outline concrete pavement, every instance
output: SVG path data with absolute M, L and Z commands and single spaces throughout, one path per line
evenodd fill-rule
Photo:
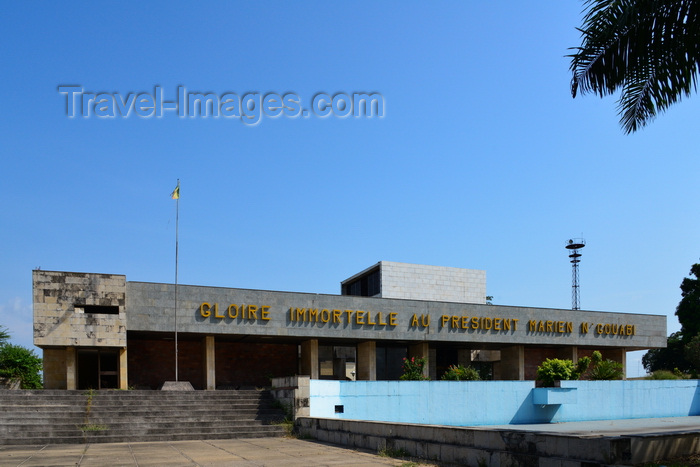
M 316 441 L 285 438 L 255 438 L 247 439 L 129 443 L 112 443 L 76 445 L 0 446 L 0 466 L 94 466 L 98 467 L 111 466 L 243 466 L 249 467 L 268 466 L 302 467 L 315 466 L 400 466 L 404 461 L 376 455 L 372 453 L 348 449 Z

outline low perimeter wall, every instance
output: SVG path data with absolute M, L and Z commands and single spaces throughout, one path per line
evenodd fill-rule
M 660 459 L 677 457 L 697 453 L 700 448 L 700 438 L 696 431 L 667 434 L 661 433 L 601 436 L 525 431 L 519 431 L 505 427 L 457 427 L 401 424 L 384 422 L 300 418 L 295 422 L 301 435 L 336 444 L 378 451 L 395 452 L 442 462 L 457 463 L 466 465 L 580 467 L 590 467 L 604 465 L 638 465 Z
M 470 426 L 666 417 L 700 415 L 700 380 L 580 381 L 562 381 L 559 389 L 535 388 L 533 381 L 337 381 L 311 380 L 309 388 L 309 417 L 455 426 Z

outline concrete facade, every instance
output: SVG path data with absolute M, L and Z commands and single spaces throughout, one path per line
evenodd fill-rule
M 178 289 L 179 302 L 177 319 L 179 332 L 196 334 L 268 336 L 299 338 L 404 341 L 414 342 L 418 341 L 512 345 L 516 344 L 611 347 L 634 349 L 664 347 L 666 343 L 666 316 L 506 306 L 347 296 L 181 285 Z M 173 315 L 175 286 L 171 284 L 127 282 L 128 330 L 133 331 L 171 332 L 174 325 Z
M 379 270 L 379 293 L 371 295 L 380 298 L 389 298 L 483 304 L 486 304 L 486 271 L 460 268 L 423 265 L 383 261 L 341 282 L 341 287 L 374 270 Z
M 570 358 L 600 350 L 605 357 L 624 362 L 626 351 L 666 346 L 666 316 L 490 305 L 465 301 L 435 300 L 299 293 L 185 285 L 177 285 L 177 304 L 174 284 L 127 282 L 125 276 L 105 274 L 34 271 L 34 343 L 45 350 L 45 383 L 48 388 L 79 389 L 86 387 L 157 388 L 165 381 L 175 380 L 174 331 L 177 320 L 178 342 L 178 367 L 181 380 L 189 380 L 196 389 L 269 385 L 270 378 L 303 375 L 324 379 L 356 379 L 369 381 L 398 378 L 402 357 L 426 358 L 425 376 L 438 380 L 448 365 L 469 362 L 492 364 L 494 379 L 534 380 L 534 369 L 545 357 Z M 485 299 L 485 272 L 479 270 L 467 287 Z M 422 276 L 417 266 L 405 279 L 412 289 L 430 288 L 416 285 L 410 277 Z M 380 263 L 388 272 L 409 269 L 401 263 Z M 431 271 L 452 269 L 427 267 Z M 451 285 L 436 283 L 437 288 Z
M 125 312 L 126 292 L 126 277 L 121 275 L 89 274 L 43 271 L 36 269 L 33 273 L 34 344 L 40 347 L 59 346 L 126 347 L 126 316 Z M 116 313 L 108 315 L 99 311 L 111 307 L 116 308 Z M 91 306 L 95 307 L 96 313 L 89 312 Z

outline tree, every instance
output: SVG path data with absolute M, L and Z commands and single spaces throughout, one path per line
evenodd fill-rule
M 700 48 L 700 2 L 692 0 L 586 0 L 586 11 L 580 31 L 582 35 L 582 46 L 574 48 L 570 69 L 573 74 L 571 89 L 574 99 L 578 93 L 593 93 L 602 97 L 621 90 L 618 106 L 624 131 L 628 134 L 644 126 L 658 114 L 696 89 Z
M 695 277 L 695 279 L 689 278 L 684 278 L 680 286 L 682 298 L 678 305 L 675 313 L 678 318 L 681 325 L 681 332 L 683 336 L 683 342 L 688 343 L 694 337 L 700 334 L 700 262 L 691 266 L 690 275 Z
M 40 373 L 42 369 L 42 360 L 33 351 L 17 345 L 5 344 L 0 347 L 0 377 L 13 378 L 17 378 L 21 380 L 21 389 L 40 389 L 42 385 Z
M 685 371 L 688 365 L 684 355 L 684 347 L 680 331 L 672 334 L 667 338 L 667 348 L 662 348 L 649 350 L 642 358 L 642 364 L 647 372 L 651 373 L 658 370 L 672 370 L 675 368 Z
M 0 325 L 0 346 L 2 346 L 9 342 L 10 335 L 9 332 L 5 326 Z
M 700 335 L 700 263 L 691 265 L 690 274 L 696 279 L 685 277 L 680 285 L 682 297 L 676 309 L 676 315 L 681 325 L 681 331 L 669 335 L 666 349 L 652 349 L 643 356 L 642 363 L 647 372 L 653 372 L 659 370 L 669 370 L 678 369 L 685 372 L 699 369 L 693 361 L 694 350 L 698 343 L 696 337 Z
M 700 335 L 695 335 L 684 348 L 686 361 L 687 361 L 693 371 L 696 373 L 700 372 Z

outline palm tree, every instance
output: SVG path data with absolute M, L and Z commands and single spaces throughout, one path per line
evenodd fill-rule
M 9 332 L 8 331 L 4 326 L 0 325 L 0 346 L 4 345 L 4 344 L 8 343 L 10 336 Z
M 597 94 L 602 97 L 621 89 L 621 96 L 618 102 L 621 124 L 627 134 L 631 133 L 644 126 L 656 116 L 696 88 L 700 50 L 700 0 L 586 0 L 586 11 L 581 29 L 583 45 L 574 48 L 570 69 L 573 73 L 571 89 L 574 98 L 578 92 Z

